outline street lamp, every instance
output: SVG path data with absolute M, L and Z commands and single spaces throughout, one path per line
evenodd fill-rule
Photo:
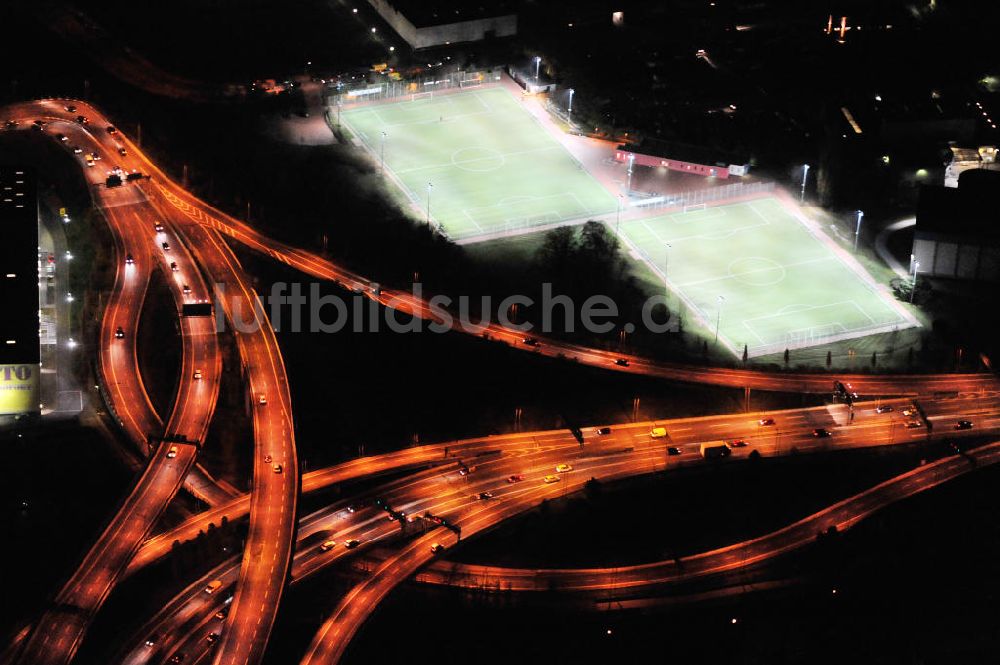
M 540 56 L 535 56 L 533 59 L 535 66 L 535 76 L 536 84 L 539 80 L 540 66 L 541 58 Z
M 630 195 L 631 191 L 631 184 L 633 173 L 633 169 L 635 158 L 634 153 L 630 153 L 628 158 L 627 179 L 627 189 L 626 193 Z
M 569 92 L 568 113 L 568 117 L 571 121 L 572 108 L 573 96 L 575 91 L 572 87 L 567 91 Z
M 387 137 L 387 133 L 383 130 L 381 133 L 381 147 L 380 154 L 381 168 L 380 166 L 381 173 L 384 177 L 385 169 L 385 162 L 384 158 L 385 146 L 385 142 Z
M 804 197 L 807 184 L 807 178 L 810 167 L 810 164 L 803 164 L 803 174 L 801 188 L 800 199 L 800 203 L 804 203 Z
M 431 223 L 431 192 L 433 185 L 430 181 L 427 184 L 427 224 L 430 225 Z
M 861 225 L 864 214 L 862 210 L 857 210 L 857 216 L 854 246 L 854 251 L 857 252 L 858 248 L 859 237 Z
M 913 277 L 911 286 L 910 303 L 912 304 L 914 301 L 914 295 L 916 288 L 917 282 L 918 270 L 920 265 L 918 261 L 914 261 L 913 268 Z
M 718 301 L 717 322 L 716 327 L 714 344 L 717 344 L 718 339 L 719 335 L 719 331 L 721 320 L 722 307 L 725 300 L 724 296 L 718 295 Z

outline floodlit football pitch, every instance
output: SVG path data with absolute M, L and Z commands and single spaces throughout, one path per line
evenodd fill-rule
M 764 198 L 738 203 L 622 222 L 620 232 L 629 245 L 656 271 L 699 317 L 713 337 L 718 324 L 719 341 L 741 356 L 745 344 L 751 357 L 920 325 L 891 296 L 878 290 L 872 279 L 841 250 L 809 229 L 776 198 Z
M 429 200 L 431 218 L 454 239 L 527 228 L 612 212 L 616 209 L 616 199 L 573 158 L 505 88 L 478 88 L 455 93 L 429 96 L 344 110 L 341 119 L 366 145 L 377 162 L 382 162 L 415 205 L 425 214 Z

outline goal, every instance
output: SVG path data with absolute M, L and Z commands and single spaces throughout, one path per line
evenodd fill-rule
M 695 204 L 685 204 L 683 207 L 683 212 L 685 213 L 697 211 L 702 211 L 707 209 L 707 205 L 704 203 L 699 203 Z
M 433 91 L 414 93 L 412 95 L 411 101 L 416 101 L 422 99 L 431 99 L 433 96 Z
M 478 78 L 474 79 L 470 79 L 464 80 L 459 81 L 459 88 L 473 88 L 482 87 L 483 83 L 482 78 Z

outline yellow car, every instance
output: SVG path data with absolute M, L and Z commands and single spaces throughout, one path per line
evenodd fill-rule
M 562 473 L 566 472 L 571 471 L 573 467 L 571 465 L 563 463 L 556 466 L 554 470 L 558 473 Z
M 656 427 L 651 430 L 650 434 L 651 438 L 663 438 L 667 436 L 667 432 L 665 427 Z
M 320 549 L 324 552 L 328 551 L 334 548 L 336 544 L 336 542 L 332 540 L 328 540 L 321 544 Z
M 550 475 L 546 475 L 543 479 L 545 483 L 549 484 L 557 482 L 561 480 L 560 476 L 551 474 Z

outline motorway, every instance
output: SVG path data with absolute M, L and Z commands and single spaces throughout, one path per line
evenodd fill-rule
M 292 549 L 298 488 L 297 456 L 295 450 L 290 397 L 283 363 L 274 333 L 235 256 L 216 233 L 193 222 L 174 208 L 156 211 L 153 200 L 153 214 L 140 221 L 150 233 L 156 219 L 175 232 L 177 245 L 185 244 L 215 286 L 216 292 L 209 294 L 206 288 L 183 296 L 221 301 L 232 324 L 232 316 L 240 313 L 242 325 L 234 327 L 237 344 L 249 390 L 247 404 L 252 413 L 255 443 L 253 489 L 250 505 L 250 529 L 245 548 L 240 588 L 234 602 L 226 638 L 217 653 L 218 663 L 243 663 L 258 660 L 264 649 L 280 601 Z M 50 122 L 43 131 L 62 134 L 82 147 L 99 144 L 99 154 L 130 169 L 142 170 L 142 163 L 136 163 L 137 149 L 119 133 L 101 131 L 111 124 L 86 104 L 74 102 L 75 112 L 66 108 L 71 103 L 47 100 L 8 107 L 6 116 L 26 126 L 35 117 Z M 142 204 L 147 200 L 140 186 L 130 185 L 109 191 L 117 198 L 101 207 L 112 212 Z M 214 328 L 202 330 L 203 324 L 192 322 L 183 325 L 195 333 L 193 340 L 214 339 Z M 130 321 L 137 321 L 142 298 L 133 298 L 126 309 Z M 216 399 L 195 401 L 211 417 Z M 192 461 L 195 452 L 181 454 L 181 449 L 189 446 L 178 445 L 177 459 Z M 141 535 L 122 562 L 122 570 L 142 540 Z M 79 112 L 90 118 L 87 126 L 73 120 Z M 129 369 L 138 377 L 133 348 Z M 216 358 L 213 381 L 217 388 L 218 362 Z M 125 267 L 125 283 L 135 264 Z M 218 289 L 225 289 L 228 297 L 219 297 Z M 104 176 L 96 177 L 97 192 Z M 192 277 L 199 270 L 192 266 L 189 271 Z M 185 374 L 180 385 L 189 385 Z M 142 257 L 147 261 L 157 250 Z M 125 326 L 115 318 L 115 331 L 118 325 Z
M 25 663 L 68 663 L 73 657 L 89 625 L 146 536 L 187 477 L 212 418 L 219 389 L 221 363 L 212 319 L 181 317 L 182 374 L 171 415 L 164 430 L 143 386 L 136 355 L 136 332 L 155 257 L 163 253 L 151 248 L 166 235 L 153 231 L 157 216 L 132 190 L 101 188 L 101 177 L 89 174 L 93 196 L 108 222 L 117 247 L 116 279 L 105 311 L 100 332 L 100 373 L 107 398 L 127 436 L 150 458 L 142 475 L 91 549 L 29 635 L 18 661 Z M 185 293 L 177 276 L 167 282 L 177 305 L 192 299 L 208 300 L 209 292 L 189 256 L 178 246 L 172 256 L 191 284 Z M 61 133 L 78 146 L 109 161 L 123 157 L 105 146 L 79 124 L 56 121 L 49 124 L 46 133 Z M 198 381 L 184 380 L 192 374 L 199 367 L 204 377 Z
M 815 543 L 817 535 L 831 529 L 843 532 L 878 510 L 919 493 L 931 489 L 971 471 L 1000 462 L 1000 442 L 993 442 L 922 466 L 888 480 L 772 533 L 721 548 L 681 558 L 630 566 L 607 568 L 544 569 L 510 568 L 436 561 L 414 577 L 415 581 L 441 586 L 522 592 L 553 591 L 582 595 L 594 602 L 604 603 L 632 598 L 638 593 L 651 593 L 664 584 L 671 584 L 748 567 Z
M 366 499 L 354 498 L 360 507 L 352 513 L 344 500 L 300 520 L 297 551 L 292 567 L 292 581 L 299 581 L 353 553 L 366 551 L 371 545 L 400 538 L 400 527 L 371 505 L 374 496 L 382 496 L 392 506 L 414 517 L 429 511 L 461 523 L 464 537 L 470 536 L 465 517 L 484 503 L 475 499 L 479 491 L 492 491 L 495 496 L 489 505 L 505 505 L 516 513 L 531 508 L 541 497 L 566 494 L 593 475 L 603 480 L 703 463 L 696 443 L 715 437 L 745 437 L 750 445 L 734 452 L 740 458 L 755 449 L 766 455 L 789 453 L 793 446 L 803 452 L 904 442 L 927 438 L 926 430 L 905 430 L 899 413 L 909 402 L 897 399 L 893 413 L 875 414 L 874 402 L 857 406 L 855 424 L 837 427 L 837 414 L 825 407 L 770 413 L 782 434 L 777 437 L 757 426 L 756 413 L 613 426 L 611 435 L 598 436 L 594 430 L 584 430 L 586 444 L 582 449 L 567 431 L 554 431 L 468 442 L 470 449 L 463 450 L 464 441 L 449 444 L 450 452 L 458 451 L 469 465 L 478 467 L 475 473 L 462 477 L 456 463 L 429 469 L 373 491 Z M 235 578 L 235 557 L 193 582 L 135 635 L 119 661 L 132 664 L 164 662 L 179 651 L 190 658 L 209 649 L 206 636 L 221 629 L 213 614 L 223 610 Z M 939 426 L 936 436 L 951 436 L 950 423 L 960 418 L 975 418 L 978 435 L 988 428 L 1000 432 L 1000 400 L 975 398 L 966 400 L 943 400 L 924 404 L 925 411 Z M 682 455 L 666 457 L 663 443 L 651 440 L 648 432 L 653 425 L 667 426 L 670 444 L 682 449 Z M 565 480 L 547 486 L 541 479 L 564 461 L 575 467 Z M 432 446 L 428 455 L 410 456 L 408 463 L 416 459 L 441 459 L 440 446 Z M 813 427 L 829 427 L 834 436 L 819 440 L 811 435 Z M 218 578 L 223 586 L 214 594 L 204 594 L 205 585 Z M 526 475 L 523 483 L 507 484 L 505 478 L 514 472 Z M 323 552 L 318 545 L 329 538 L 339 543 L 333 551 Z M 342 549 L 341 544 L 352 537 L 363 543 L 355 550 Z M 425 519 L 407 525 L 408 532 L 421 531 L 427 526 Z M 155 648 L 146 647 L 145 640 L 152 634 L 160 637 Z M 342 482 L 349 469 L 338 469 L 335 482 Z M 510 514 L 503 512 L 489 520 L 505 518 Z M 362 459 L 351 463 L 360 472 Z
M 798 442 L 799 446 L 811 446 L 818 442 L 806 435 L 815 427 L 824 427 L 832 430 L 847 419 L 846 406 L 834 407 L 817 407 L 766 413 L 775 419 L 775 426 L 760 427 L 757 422 L 765 413 L 723 415 L 653 421 L 615 426 L 608 437 L 597 436 L 596 427 L 583 430 L 586 441 L 626 446 L 647 444 L 651 427 L 664 426 L 668 430 L 670 445 L 680 445 L 721 438 L 744 438 L 763 452 L 770 448 L 786 449 Z M 567 430 L 554 430 L 501 435 L 413 447 L 399 451 L 360 458 L 303 475 L 302 492 L 308 494 L 346 481 L 387 472 L 430 465 L 455 465 L 460 458 L 473 465 L 478 457 L 495 453 L 522 455 L 553 446 L 572 448 L 578 444 Z M 223 517 L 232 522 L 246 516 L 250 497 L 243 495 L 190 518 L 177 526 L 146 541 L 132 561 L 128 572 L 132 573 L 168 554 L 173 541 L 189 541 L 213 524 L 219 526 Z M 883 400 L 882 404 L 895 406 L 889 414 L 874 414 L 870 404 L 861 403 L 856 411 L 856 426 L 865 426 L 868 421 L 888 423 L 890 428 L 867 433 L 869 445 L 916 441 L 926 437 L 926 429 L 906 429 L 908 419 L 901 412 L 909 400 Z M 996 397 L 969 397 L 964 399 L 929 399 L 921 401 L 932 422 L 961 417 L 982 418 L 996 409 Z M 994 421 L 988 418 L 981 425 L 994 426 Z M 840 434 L 835 438 L 823 441 L 842 442 Z
M 127 137 L 101 130 L 110 123 L 95 109 L 83 103 L 49 100 L 16 105 L 4 109 L 25 128 L 34 117 L 48 120 L 45 133 L 63 132 L 80 146 L 93 146 L 106 159 L 153 176 L 151 181 L 111 190 L 95 189 L 121 249 L 135 247 L 134 265 L 121 267 L 102 330 L 102 374 L 123 428 L 137 442 L 162 429 L 142 386 L 135 359 L 134 334 L 149 278 L 146 266 L 164 258 L 150 220 L 162 219 L 179 255 L 191 252 L 191 275 L 201 270 L 216 287 L 181 295 L 220 302 L 234 330 L 248 392 L 247 406 L 254 426 L 253 486 L 249 499 L 230 500 L 223 489 L 210 502 L 227 506 L 245 505 L 250 517 L 249 535 L 235 582 L 234 596 L 211 662 L 241 664 L 261 661 L 289 573 L 298 580 L 293 562 L 299 481 L 290 398 L 285 370 L 276 339 L 245 273 L 219 233 L 225 234 L 279 261 L 394 308 L 433 322 L 442 313 L 407 292 L 370 288 L 371 281 L 313 253 L 276 242 L 197 199 L 167 177 Z M 496 491 L 510 500 L 471 503 L 466 490 L 457 498 L 452 481 L 439 488 L 426 478 L 415 494 L 396 497 L 423 510 L 443 510 L 461 520 L 465 536 L 487 528 L 541 500 L 580 487 L 584 473 L 565 475 L 561 482 L 538 484 L 553 455 L 563 456 L 605 480 L 666 468 L 665 445 L 690 446 L 669 463 L 697 463 L 698 454 L 689 444 L 711 439 L 746 437 L 761 454 L 886 444 L 924 438 L 928 431 L 908 429 L 900 418 L 869 418 L 862 412 L 848 425 L 845 406 L 777 413 L 775 426 L 760 426 L 748 415 L 727 416 L 689 427 L 674 422 L 666 441 L 650 441 L 648 432 L 624 426 L 590 446 L 580 446 L 566 433 L 513 463 L 502 454 L 479 465 L 483 469 L 523 468 L 532 481 Z M 834 377 L 849 383 L 861 394 L 912 395 L 978 394 L 977 435 L 1000 424 L 993 398 L 998 384 L 991 374 L 893 375 L 849 375 L 781 373 L 681 365 L 627 355 L 628 365 L 616 363 L 623 355 L 537 336 L 538 344 L 523 344 L 523 332 L 493 324 L 486 329 L 466 328 L 454 321 L 451 329 L 534 353 L 612 370 L 715 385 L 796 392 L 829 393 Z M 317 661 L 334 662 L 379 599 L 430 559 L 427 538 L 448 539 L 430 533 L 408 544 L 377 573 L 351 593 L 355 602 L 336 610 L 321 630 L 310 652 Z M 216 397 L 204 399 L 210 383 L 217 388 L 219 365 L 217 350 L 199 355 L 198 344 L 214 344 L 214 332 L 182 316 L 185 356 L 177 402 L 165 432 L 200 442 L 193 432 L 210 420 Z M 66 616 L 96 599 L 95 612 L 144 536 L 137 527 L 101 535 L 116 544 L 116 556 L 100 555 L 115 564 L 112 576 L 85 571 L 108 585 L 80 585 L 88 602 L 70 599 L 57 605 L 69 633 L 36 630 L 27 641 L 28 662 L 68 662 L 80 641 Z M 152 523 L 153 512 L 128 507 L 164 505 L 194 462 L 195 446 L 175 443 L 176 455 L 166 456 L 169 449 L 158 445 L 146 473 L 112 525 Z M 393 535 L 393 526 L 382 518 L 359 531 L 366 543 Z M 502 476 L 481 475 L 473 483 L 464 475 L 464 485 L 495 486 Z M 930 418 L 956 418 L 956 405 L 937 399 L 943 413 Z M 809 432 L 823 426 L 835 433 L 831 439 L 816 439 Z M 209 381 L 187 380 L 198 362 Z M 73 121 L 77 112 L 91 117 L 88 127 Z M 35 657 L 52 649 L 63 656 Z M 220 488 L 209 478 L 201 488 Z M 74 113 L 63 107 L 71 102 L 80 109 Z
M 274 331 L 235 255 L 216 232 L 198 224 L 172 206 L 165 206 L 152 188 L 146 187 L 155 206 L 159 203 L 161 212 L 171 219 L 214 284 L 217 304 L 221 303 L 234 332 L 245 378 L 248 385 L 248 407 L 251 411 L 254 435 L 254 463 L 249 515 L 250 525 L 245 545 L 238 586 L 224 632 L 213 661 L 217 665 L 240 665 L 257 662 L 262 658 L 281 599 L 294 546 L 299 479 L 290 394 L 285 367 Z

